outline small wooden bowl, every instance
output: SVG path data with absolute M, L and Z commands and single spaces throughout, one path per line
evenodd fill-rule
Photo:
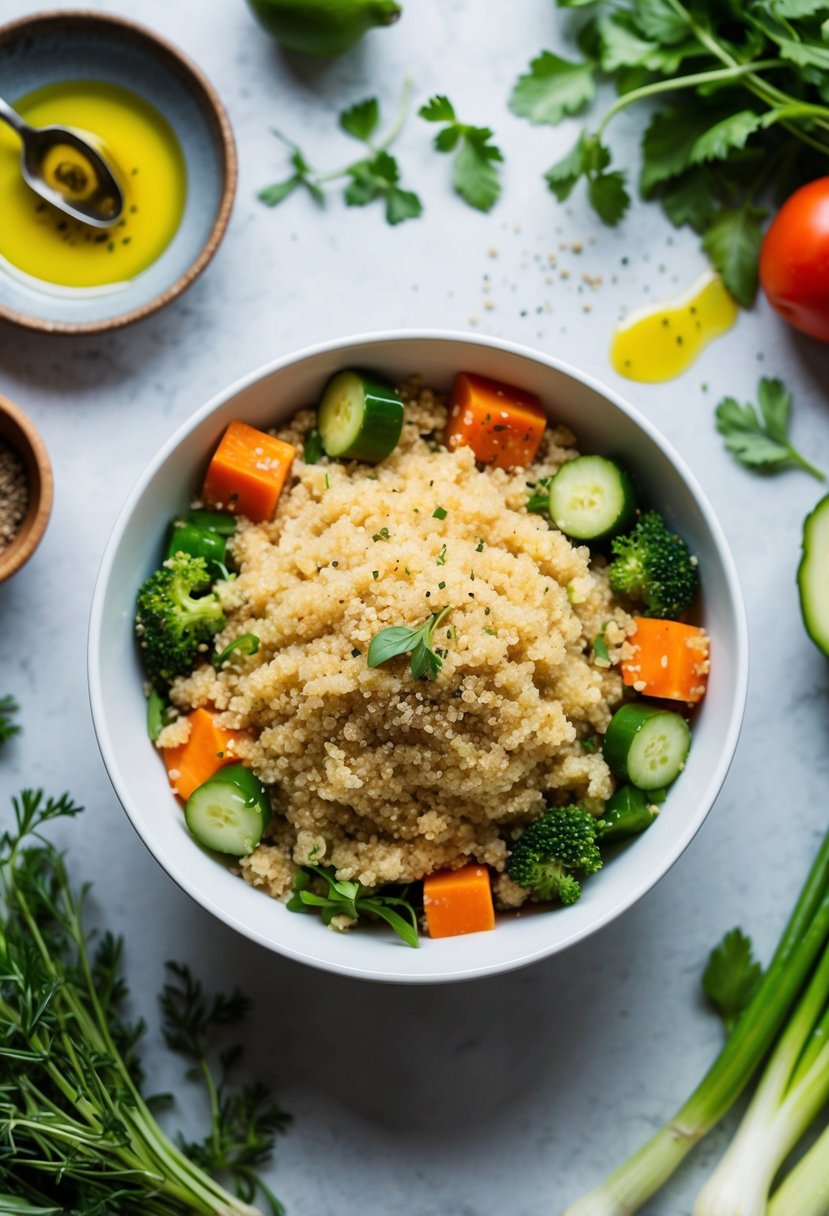
M 50 517 L 53 499 L 53 477 L 51 463 L 41 436 L 27 415 L 8 399 L 0 395 L 0 441 L 12 448 L 22 461 L 28 482 L 29 498 L 27 512 L 15 537 L 0 553 L 0 583 L 18 571 L 32 555 L 43 537 Z

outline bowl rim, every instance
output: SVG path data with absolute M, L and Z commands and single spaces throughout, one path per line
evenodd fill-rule
M 177 298 L 201 275 L 215 255 L 228 226 L 237 187 L 238 161 L 235 141 L 229 118 L 216 90 L 199 67 L 174 44 L 146 26 L 121 16 L 95 10 L 46 10 L 0 25 L 0 47 L 15 37 L 35 29 L 53 26 L 69 26 L 114 28 L 132 38 L 147 43 L 173 62 L 216 123 L 222 164 L 222 190 L 216 217 L 209 234 L 199 253 L 184 272 L 169 286 L 149 301 L 118 315 L 91 322 L 69 322 L 49 320 L 0 304 L 0 320 L 31 331 L 69 336 L 106 333 L 134 323 L 156 313 Z
M 691 470 L 658 428 L 614 390 L 565 361 L 508 340 L 454 330 L 414 329 L 371 331 L 316 343 L 275 359 L 242 376 L 214 396 L 180 425 L 144 469 L 121 507 L 103 551 L 90 608 L 87 653 L 88 690 L 94 730 L 104 766 L 115 793 L 135 831 L 166 874 L 199 905 L 245 937 L 293 961 L 352 978 L 403 984 L 449 983 L 481 978 L 515 970 L 560 952 L 589 937 L 632 907 L 671 870 L 708 817 L 734 758 L 745 713 L 748 690 L 748 618 L 736 567 L 724 532 L 709 501 Z M 101 641 L 103 610 L 115 557 L 134 509 L 161 465 L 207 417 L 251 386 L 292 364 L 369 344 L 397 343 L 402 341 L 459 342 L 522 357 L 578 381 L 605 398 L 633 421 L 666 455 L 694 497 L 722 563 L 728 600 L 734 619 L 736 644 L 735 671 L 728 720 L 718 761 L 701 792 L 697 814 L 671 843 L 661 866 L 632 883 L 625 896 L 591 922 L 562 939 L 504 960 L 447 971 L 388 973 L 380 970 L 312 955 L 279 942 L 240 919 L 191 879 L 185 867 L 169 867 L 157 858 L 151 835 L 144 833 L 129 790 L 122 787 L 118 759 L 110 739 L 102 691 Z
M 0 551 L 0 582 L 5 581 L 15 574 L 31 558 L 44 536 L 52 511 L 54 488 L 54 479 L 51 462 L 44 440 L 31 418 L 21 407 L 4 395 L 0 393 L 0 415 L 10 419 L 19 432 L 27 448 L 36 472 L 36 493 L 28 508 L 19 530 L 4 550 Z M 29 477 L 29 491 L 33 489 L 33 479 Z

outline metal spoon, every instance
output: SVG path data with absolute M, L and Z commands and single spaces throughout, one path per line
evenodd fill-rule
M 81 222 L 99 228 L 109 227 L 121 217 L 124 204 L 123 193 L 114 173 L 101 153 L 91 142 L 69 127 L 51 126 L 36 128 L 29 126 L 13 108 L 0 98 L 0 121 L 5 121 L 22 139 L 21 167 L 23 178 L 33 190 L 52 205 Z M 65 149 L 68 155 L 51 168 L 50 181 L 44 180 L 44 166 L 47 155 L 55 148 Z

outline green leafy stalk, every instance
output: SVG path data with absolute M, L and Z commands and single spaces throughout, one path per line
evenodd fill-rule
M 242 657 L 249 657 L 254 655 L 259 651 L 260 638 L 249 631 L 240 635 L 226 646 L 222 651 L 214 654 L 212 658 L 213 666 L 220 672 L 226 664 L 230 663 L 235 655 Z
M 188 1213 L 252 1216 L 256 1211 L 246 1199 L 232 1195 L 163 1133 L 141 1091 L 141 1071 L 136 1049 L 144 1026 L 125 1021 L 121 1008 L 127 993 L 121 972 L 122 942 L 106 934 L 93 956 L 82 918 L 86 887 L 77 895 L 70 885 L 65 859 L 43 835 L 51 821 L 77 816 L 81 809 L 66 796 L 46 799 L 41 791 L 26 790 L 13 801 L 14 825 L 0 840 L 0 1139 L 0 1213 L 60 1210 L 91 1216 L 183 1216 Z M 253 1194 L 249 1179 L 239 1195 Z M 2 1196 L 14 1196 L 11 1206 Z
M 314 864 L 309 863 L 297 872 L 292 897 L 287 906 L 290 911 L 317 911 L 325 925 L 330 925 L 335 917 L 344 917 L 351 921 L 363 919 L 381 920 L 388 924 L 407 945 L 417 948 L 419 944 L 416 912 L 410 903 L 402 897 L 376 892 L 355 881 L 337 880 L 334 871 Z M 315 875 L 325 886 L 325 893 L 321 894 L 310 886 Z
M 694 1211 L 695 1216 L 719 1216 L 722 1212 L 739 1210 L 742 1216 L 765 1216 L 771 1184 L 783 1161 L 829 1098 L 829 950 L 828 945 L 807 989 L 781 1036 L 727 1152 L 699 1195 Z
M 435 95 L 417 112 L 426 121 L 444 124 L 434 139 L 434 148 L 441 153 L 454 153 L 453 178 L 455 191 L 473 208 L 485 212 L 491 211 L 501 192 L 501 184 L 497 167 L 504 159 L 501 150 L 492 142 L 493 132 L 487 127 L 478 127 L 462 123 L 458 120 L 453 106 L 445 95 Z
M 766 1216 L 791 1216 L 795 1213 L 799 1216 L 824 1216 L 829 1207 L 829 1174 L 826 1164 L 829 1159 L 829 1125 L 807 1152 L 786 1176 L 772 1195 L 766 1210 Z
M 740 405 L 733 397 L 726 397 L 717 405 L 715 413 L 717 429 L 724 436 L 725 446 L 740 462 L 750 468 L 773 471 L 792 465 L 799 467 L 820 481 L 825 481 L 825 474 L 804 458 L 789 441 L 788 431 L 792 402 L 791 394 L 779 379 L 761 378 L 758 387 L 759 414 L 752 404 Z
M 5 742 L 20 732 L 21 727 L 15 719 L 19 711 L 19 707 L 14 697 L 10 695 L 0 696 L 0 743 Z
M 371 639 L 366 663 L 370 668 L 374 668 L 400 655 L 411 655 L 410 667 L 414 678 L 425 677 L 432 680 L 437 677 L 443 661 L 441 655 L 432 649 L 433 632 L 451 610 L 451 606 L 447 606 L 438 612 L 432 614 L 423 625 L 415 629 L 399 626 L 394 626 L 382 629 Z
M 293 171 L 288 178 L 263 189 L 257 194 L 260 201 L 271 207 L 279 205 L 298 189 L 306 189 L 318 203 L 324 204 L 328 183 L 347 180 L 342 197 L 348 206 L 365 206 L 376 200 L 383 201 L 386 221 L 392 226 L 421 215 L 423 207 L 416 193 L 402 188 L 398 162 L 388 151 L 404 124 L 411 100 L 412 82 L 407 78 L 404 83 L 402 100 L 398 113 L 382 139 L 374 140 L 380 121 L 380 107 L 377 98 L 368 98 L 349 107 L 339 115 L 338 122 L 342 131 L 364 145 L 365 151 L 361 157 L 339 169 L 323 173 L 314 170 L 297 145 L 276 130 L 272 133 L 292 150 L 290 160 Z
M 564 1216 L 632 1216 L 671 1176 L 690 1151 L 728 1111 L 754 1075 L 808 982 L 816 961 L 822 954 L 829 938 L 829 832 L 823 840 L 800 895 L 769 966 L 716 1060 L 683 1107 L 640 1149 L 597 1188 L 567 1208 Z

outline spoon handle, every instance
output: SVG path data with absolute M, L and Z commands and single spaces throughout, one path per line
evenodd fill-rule
M 28 125 L 14 109 L 0 97 L 0 121 L 4 121 L 20 135 L 22 136 L 30 129 Z

